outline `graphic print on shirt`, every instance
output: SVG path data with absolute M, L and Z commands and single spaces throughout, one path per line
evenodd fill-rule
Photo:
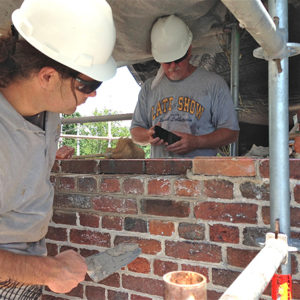
M 174 97 L 168 97 L 161 100 L 156 103 L 156 105 L 152 106 L 152 120 L 155 120 L 156 118 L 166 114 L 166 113 L 171 112 L 176 110 L 178 112 L 186 112 L 190 114 L 191 115 L 195 115 L 195 116 L 198 120 L 202 117 L 201 116 L 205 109 L 200 103 L 195 100 L 188 97 L 179 96 L 177 100 L 174 101 Z

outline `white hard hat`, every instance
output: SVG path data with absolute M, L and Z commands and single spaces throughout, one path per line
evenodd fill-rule
M 192 40 L 192 33 L 186 24 L 178 17 L 174 15 L 159 18 L 153 26 L 151 33 L 151 38 L 152 54 L 155 60 L 160 63 L 173 61 L 178 59 L 184 56 L 189 48 L 191 44 Z
M 113 20 L 111 8 L 105 0 L 25 0 L 20 8 L 14 11 L 12 15 L 13 24 L 24 39 L 41 52 L 51 58 L 69 67 L 98 81 L 102 81 L 113 77 L 116 71 L 116 64 L 114 60 L 111 56 L 115 43 L 116 37 L 116 32 Z

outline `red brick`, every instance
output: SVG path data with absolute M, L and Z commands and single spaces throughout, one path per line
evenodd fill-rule
M 158 241 L 152 239 L 148 240 L 135 237 L 117 236 L 115 239 L 114 244 L 117 245 L 121 243 L 134 243 L 138 244 L 142 251 L 142 253 L 147 254 L 154 255 L 161 251 L 161 243 Z
M 142 202 L 142 208 L 141 206 L 142 213 L 152 215 L 164 216 L 177 217 L 188 217 L 190 212 L 190 206 L 189 202 L 180 201 L 164 200 L 143 199 Z
M 294 200 L 298 203 L 300 203 L 300 185 L 296 185 L 294 189 Z
M 149 278 L 144 278 L 136 277 L 128 275 L 123 275 L 122 278 L 123 288 L 128 289 L 139 292 L 144 293 L 151 295 L 163 296 L 164 292 L 164 284 L 162 280 L 158 280 Z
M 241 157 L 237 158 L 227 157 L 198 157 L 193 160 L 193 169 L 192 167 L 193 174 L 208 175 L 218 175 L 239 177 L 241 176 L 245 177 L 246 176 L 251 177 L 256 175 L 255 168 L 255 160 L 249 158 Z
M 170 261 L 164 261 L 155 259 L 153 265 L 153 272 L 155 275 L 162 276 L 167 273 L 173 271 L 177 271 L 178 269 L 178 264 Z
M 106 160 L 101 160 L 99 166 L 98 171 L 99 173 L 110 174 L 144 174 L 145 166 L 144 167 L 145 161 L 144 159 L 136 159 L 132 160 L 124 159 L 108 159 Z
M 67 241 L 67 230 L 64 228 L 59 228 L 50 226 L 49 225 L 48 230 L 46 237 L 47 239 L 59 241 Z
M 115 273 L 107 277 L 101 281 L 100 280 L 100 284 L 104 285 L 118 288 L 119 286 L 120 288 L 120 275 L 117 273 Z
M 74 154 L 75 150 L 74 148 L 66 145 L 63 145 L 63 146 L 59 148 L 56 152 L 56 159 L 68 159 L 72 158 L 73 154 Z
M 195 197 L 201 195 L 202 193 L 203 188 L 201 182 L 197 180 L 179 179 L 181 180 L 176 180 L 174 186 L 175 191 L 175 195 L 179 196 L 188 197 Z
M 74 247 L 68 246 L 61 246 L 60 249 L 59 253 L 60 252 L 61 253 L 68 250 L 73 250 L 74 252 L 78 252 L 78 249 Z
M 290 172 L 290 178 L 299 180 L 300 178 L 300 159 L 290 159 L 289 168 L 290 166 L 289 174 Z
M 94 160 L 80 160 L 76 159 L 78 160 L 62 160 L 61 163 L 61 172 L 66 173 L 85 174 L 97 174 L 98 161 Z
M 101 300 L 106 300 L 105 297 L 105 289 L 101 287 L 95 286 L 86 286 L 86 290 L 85 293 L 88 300 L 96 300 L 94 299 Z
M 70 241 L 74 243 L 81 244 L 98 246 L 105 247 L 110 247 L 110 235 L 106 233 L 94 232 L 96 231 L 83 230 L 71 229 L 70 234 Z
M 47 250 L 47 255 L 52 256 L 56 256 L 58 253 L 58 246 L 55 244 L 48 243 L 46 244 Z
M 233 199 L 233 186 L 234 186 L 232 182 L 225 180 L 207 180 L 205 181 L 204 182 L 204 191 L 207 196 L 213 198 L 229 199 Z
M 137 295 L 131 295 L 131 296 L 130 300 L 151 300 L 152 298 L 145 297 Z
M 265 183 L 260 185 L 256 184 L 253 182 L 246 182 L 240 185 L 240 189 L 241 193 L 244 198 L 262 200 L 268 200 L 270 199 L 270 195 L 269 184 L 265 184 Z
M 61 177 L 56 177 L 56 189 L 59 191 L 75 191 L 76 189 L 76 182 L 74 177 L 68 176 L 63 176 L 65 177 L 59 176 Z
M 68 293 L 66 295 L 70 296 L 75 297 L 83 298 L 83 286 L 80 284 L 78 285 Z
M 223 293 L 218 292 L 207 289 L 207 299 L 212 300 L 217 300 L 221 297 Z
M 86 257 L 90 256 L 91 255 L 99 253 L 99 251 L 97 250 L 83 249 L 79 249 L 79 252 L 81 256 Z
M 187 170 L 192 168 L 192 160 L 188 159 L 152 159 L 150 160 L 146 160 L 145 162 L 146 170 L 145 174 L 156 175 L 179 175 L 181 174 L 186 175 Z
M 123 226 L 123 219 L 121 217 L 113 216 L 103 216 L 102 219 L 102 228 L 113 230 L 118 230 L 118 231 L 122 230 Z
M 259 164 L 259 172 L 261 176 L 261 177 L 268 178 L 269 178 L 269 159 L 262 159 Z
M 298 227 L 300 227 L 300 208 L 296 207 L 291 207 L 290 210 L 290 220 L 291 226 Z M 270 224 L 270 207 L 264 207 L 262 208 L 262 212 L 263 222 L 266 224 Z
M 78 180 L 78 190 L 81 192 L 93 193 L 97 192 L 97 181 L 94 177 L 90 177 L 87 176 L 83 177 L 79 177 Z
M 197 261 L 220 263 L 222 259 L 221 248 L 220 246 L 205 243 L 187 242 L 181 242 L 165 241 L 165 251 L 166 255 L 172 257 L 180 259 L 187 259 Z
M 291 226 L 298 227 L 300 227 L 300 208 L 292 207 L 290 212 L 291 216 L 290 215 L 291 221 L 290 219 L 291 225 Z
M 165 179 L 153 179 L 148 181 L 148 194 L 151 195 L 170 195 L 171 193 L 171 184 L 169 180 Z
M 108 300 L 128 300 L 128 294 L 123 292 L 109 290 L 108 293 Z
M 228 247 L 227 250 L 227 263 L 230 265 L 242 268 L 245 268 L 252 260 L 257 254 L 260 251 L 254 250 L 248 250 L 232 248 Z
M 53 164 L 51 172 L 55 173 L 59 173 L 60 171 L 60 161 L 59 160 L 55 160 L 54 164 Z
M 270 207 L 262 207 L 262 217 L 264 224 L 270 224 Z
M 126 217 L 124 220 L 124 230 L 128 231 L 137 232 L 141 232 L 145 233 L 148 231 L 147 228 L 147 223 L 145 220 L 136 218 Z
M 240 274 L 240 272 L 238 272 L 230 270 L 220 269 L 212 268 L 212 282 L 214 285 L 218 285 L 226 287 L 229 287 L 232 283 Z
M 124 180 L 123 185 L 123 189 L 125 194 L 133 194 L 140 195 L 144 193 L 144 183 L 143 179 L 129 178 L 128 178 Z
M 100 217 L 101 216 L 90 213 L 79 213 L 79 215 L 80 225 L 83 226 L 98 228 L 100 223 Z
M 52 221 L 57 224 L 75 225 L 76 225 L 76 221 L 77 217 L 76 218 L 76 213 L 67 213 L 55 211 L 53 212 Z
M 127 214 L 137 214 L 137 205 L 136 200 L 117 198 L 106 196 L 100 196 L 99 197 L 95 197 L 92 201 L 94 210 L 98 210 L 104 212 L 111 212 Z
M 300 299 L 300 280 L 294 280 L 296 279 L 292 280 L 292 295 L 293 299 Z
M 158 220 L 150 220 L 149 223 L 149 233 L 155 235 L 170 236 L 174 233 L 175 229 L 174 223 L 170 222 L 166 222 Z
M 192 240 L 204 240 L 205 238 L 205 228 L 204 224 L 194 224 L 183 222 L 179 224 L 178 229 L 178 233 L 180 237 L 185 239 Z
M 146 258 L 138 257 L 138 258 L 134 260 L 134 261 L 127 265 L 129 271 L 140 273 L 142 273 L 146 274 L 150 273 L 150 263 Z
M 240 203 L 227 203 L 207 202 L 203 202 L 196 205 L 194 209 L 194 213 L 196 218 L 200 218 L 205 220 L 224 221 L 234 223 L 244 223 L 257 224 L 257 209 L 258 209 L 257 205 L 252 204 Z
M 182 270 L 187 271 L 191 271 L 199 273 L 206 277 L 207 283 L 209 283 L 210 282 L 209 277 L 209 269 L 205 267 L 189 265 L 183 264 L 182 266 Z
M 300 179 L 300 159 L 290 159 L 289 162 L 289 170 L 290 178 L 293 179 Z M 261 161 L 259 169 L 260 171 L 261 176 L 265 178 L 269 178 L 270 174 L 269 173 L 269 160 L 267 159 Z
M 87 209 L 91 208 L 91 197 L 86 195 L 74 194 L 55 194 L 54 197 L 54 208 L 62 209 L 65 208 L 76 209 L 78 208 L 83 209 Z
M 238 244 L 239 242 L 239 230 L 237 227 L 229 226 L 219 224 L 209 225 L 210 235 L 210 240 L 214 242 L 231 243 Z
M 114 193 L 118 193 L 121 191 L 121 187 L 119 179 L 113 178 L 102 178 L 100 184 L 100 190 L 101 192 Z

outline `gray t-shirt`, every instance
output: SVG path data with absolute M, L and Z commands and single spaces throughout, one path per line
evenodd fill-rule
M 177 81 L 171 81 L 165 75 L 158 85 L 151 89 L 153 78 L 147 80 L 144 84 L 139 94 L 138 102 L 134 111 L 131 128 L 140 127 L 148 129 L 160 121 L 162 127 L 170 131 L 177 131 L 191 134 L 197 136 L 210 133 L 220 128 L 227 128 L 233 130 L 239 130 L 238 122 L 232 99 L 227 85 L 223 78 L 216 74 L 200 68 L 197 68 L 192 74 L 183 80 Z M 179 155 L 165 150 L 165 146 L 151 146 L 151 158 L 157 158 L 180 157 L 191 158 L 197 156 L 213 156 L 217 154 L 217 149 L 197 149 L 184 155 Z
M 0 147 L 0 248 L 14 252 L 44 255 L 46 251 L 43 239 L 47 232 L 49 221 L 52 215 L 52 209 L 54 190 L 50 180 L 50 174 L 55 158 L 60 130 L 60 123 L 59 114 L 55 113 L 47 112 L 45 123 L 45 131 L 24 119 L 10 104 L 0 92 L 0 135 L 2 140 Z

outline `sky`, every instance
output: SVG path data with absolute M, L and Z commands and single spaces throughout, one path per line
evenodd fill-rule
M 140 90 L 140 86 L 138 85 L 126 66 L 118 68 L 115 76 L 111 79 L 103 82 L 97 91 L 97 96 L 90 98 L 83 104 L 79 106 L 76 111 L 80 113 L 82 117 L 83 116 L 92 116 L 96 108 L 99 112 L 106 108 L 121 114 L 126 113 L 133 113 L 138 98 L 138 94 Z

